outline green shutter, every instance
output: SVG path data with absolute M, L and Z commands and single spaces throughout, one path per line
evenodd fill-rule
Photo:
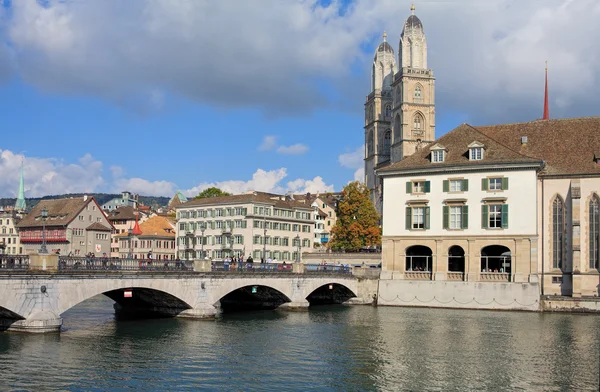
M 444 180 L 443 183 L 443 192 L 449 192 L 449 182 L 448 180 Z
M 462 225 L 462 229 L 468 229 L 468 206 L 464 205 L 466 206 L 462 206 Z
M 468 179 L 463 179 L 462 182 L 462 191 L 466 192 L 467 190 L 468 192 Z
M 502 190 L 508 190 L 508 183 L 509 185 L 508 179 L 509 181 L 508 177 L 503 177 L 502 180 Z
M 443 206 L 443 229 L 448 229 L 449 227 L 449 206 Z
M 430 191 L 430 181 L 425 181 L 424 186 L 424 191 L 425 193 L 429 193 Z
M 483 229 L 487 229 L 489 224 L 488 217 L 488 205 L 482 205 L 482 223 L 481 221 L 482 227 Z
M 411 207 L 406 207 L 406 213 L 405 226 L 406 230 L 410 230 L 412 225 L 411 224 L 411 217 L 412 211 Z
M 482 180 L 482 184 L 481 187 L 482 191 L 487 191 L 488 189 L 488 180 L 487 178 L 483 178 Z
M 406 182 L 406 193 L 410 194 L 411 192 L 412 194 L 412 182 L 408 181 L 410 182 Z
M 501 217 L 502 221 L 502 227 L 503 229 L 507 229 L 508 227 L 508 205 L 504 204 L 505 205 L 502 205 Z
M 247 221 L 245 220 L 243 221 L 242 222 L 242 228 L 247 228 Z
M 424 211 L 425 229 L 428 230 L 430 229 L 430 207 L 426 207 L 425 206 Z

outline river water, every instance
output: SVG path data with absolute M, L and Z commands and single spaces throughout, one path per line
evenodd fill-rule
M 273 311 L 227 314 L 217 321 L 198 321 L 178 319 L 115 321 L 111 300 L 96 296 L 64 314 L 64 332 L 50 335 L 0 334 L 0 390 L 82 390 L 89 391 L 126 390 L 321 391 L 446 391 L 455 390 L 594 391 L 599 390 L 600 315 L 548 314 L 355 306 L 336 306 L 316 308 L 304 313 Z

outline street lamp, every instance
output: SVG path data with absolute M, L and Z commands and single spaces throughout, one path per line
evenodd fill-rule
M 128 229 L 129 245 L 129 250 L 130 250 L 129 254 L 129 258 L 133 258 L 133 246 L 132 235 L 133 231 L 131 227 Z
M 301 247 L 300 238 L 299 233 L 296 237 L 298 251 L 297 249 L 297 257 L 296 262 L 299 263 L 300 261 L 300 257 Z
M 267 243 L 266 238 L 267 233 L 266 216 L 266 212 L 265 210 L 265 215 L 263 220 L 264 230 L 264 234 L 263 255 L 263 259 L 266 263 L 266 247 Z
M 47 254 L 48 253 L 46 245 L 46 233 L 45 222 L 48 216 L 48 210 L 44 207 L 41 212 L 41 216 L 43 224 L 42 239 L 42 244 L 39 253 L 43 254 Z
M 204 225 L 201 225 L 201 259 L 203 259 L 205 258 L 204 253 L 204 235 L 205 229 L 206 229 Z

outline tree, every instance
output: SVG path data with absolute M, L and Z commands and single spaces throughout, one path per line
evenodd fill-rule
M 211 187 L 204 190 L 197 195 L 194 199 L 207 198 L 217 197 L 222 196 L 231 196 L 231 194 L 223 191 L 218 188 L 214 187 Z
M 337 220 L 335 225 L 332 230 L 332 238 L 329 245 L 333 250 L 338 250 L 357 251 L 366 246 L 375 246 L 381 244 L 381 230 L 379 226 L 380 217 L 370 199 L 368 187 L 361 183 L 357 181 L 350 183 L 343 189 L 341 199 L 338 203 L 337 212 Z

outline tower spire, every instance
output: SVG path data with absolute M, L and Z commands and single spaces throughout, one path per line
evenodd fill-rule
M 22 158 L 20 173 L 20 178 L 17 199 L 15 205 L 15 210 L 18 211 L 25 211 L 26 209 L 26 203 L 24 193 L 24 187 L 23 166 L 23 160 Z
M 547 62 L 546 60 L 545 77 L 545 88 L 544 105 L 543 120 L 548 120 L 549 118 L 549 111 L 548 82 L 548 69 Z
M 411 14 L 414 15 L 415 15 L 415 11 L 416 7 L 415 8 L 414 2 L 413 2 L 410 9 L 411 9 Z
M 383 42 L 387 42 L 387 34 L 385 30 L 384 29 L 383 36 Z

